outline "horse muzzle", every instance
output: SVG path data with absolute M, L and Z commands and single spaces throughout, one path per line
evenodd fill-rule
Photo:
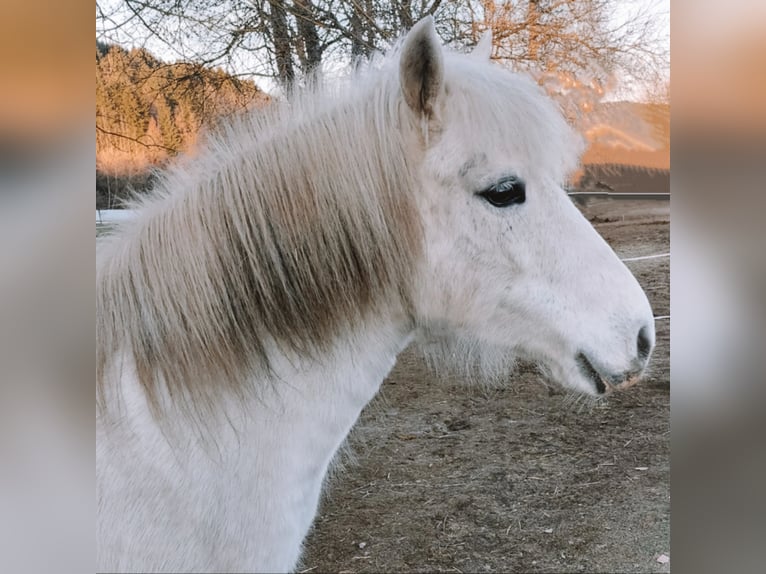
M 579 351 L 575 359 L 581 374 L 593 383 L 598 395 L 606 395 L 613 391 L 621 391 L 629 388 L 639 381 L 649 361 L 654 345 L 654 336 L 653 329 L 645 326 L 640 329 L 636 341 L 636 355 L 632 360 L 628 369 L 615 374 L 597 366 L 599 362 L 592 360 L 585 352 Z

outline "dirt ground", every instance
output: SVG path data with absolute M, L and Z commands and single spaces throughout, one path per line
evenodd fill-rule
M 313 529 L 306 542 L 301 572 L 668 572 L 671 566 L 656 561 L 661 554 L 670 555 L 670 443 L 669 320 L 656 321 L 657 343 L 648 376 L 640 385 L 595 405 L 573 404 L 566 393 L 548 390 L 530 365 L 509 377 L 506 386 L 489 388 L 448 377 L 436 378 L 414 351 L 404 352 L 379 395 L 363 412 L 340 458 L 340 467 L 331 477 Z M 644 209 L 631 203 L 630 217 L 622 218 L 625 208 L 617 201 L 581 207 L 622 258 L 669 252 L 669 204 L 647 203 Z M 656 316 L 669 316 L 669 258 L 628 263 L 649 296 Z

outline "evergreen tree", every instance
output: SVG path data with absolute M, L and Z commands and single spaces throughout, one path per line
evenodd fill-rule
M 202 126 L 210 125 L 220 117 L 234 113 L 251 105 L 264 105 L 269 99 L 253 83 L 233 78 L 221 70 L 212 70 L 196 64 L 182 63 L 166 64 L 144 49 L 125 50 L 117 46 L 96 42 L 96 123 L 97 165 L 99 169 L 120 172 L 144 171 L 149 165 L 163 162 L 193 145 Z

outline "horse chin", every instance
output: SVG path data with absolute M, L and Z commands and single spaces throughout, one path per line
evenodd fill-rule
M 543 370 L 547 371 L 549 378 L 556 382 L 562 387 L 580 394 L 596 398 L 603 398 L 614 392 L 618 392 L 628 389 L 641 380 L 643 373 L 643 369 L 635 369 L 616 374 L 609 374 L 595 361 L 585 353 L 576 352 L 567 361 L 544 361 Z
M 538 359 L 537 363 L 541 372 L 550 382 L 559 386 L 565 390 L 580 395 L 598 399 L 604 397 L 611 392 L 611 386 L 607 384 L 595 369 L 589 370 L 577 360 L 577 355 L 573 355 L 571 359 L 552 358 Z

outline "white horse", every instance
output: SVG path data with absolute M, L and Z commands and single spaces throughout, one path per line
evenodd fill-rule
M 327 468 L 364 406 L 374 397 L 400 352 L 412 341 L 449 340 L 451 361 L 477 352 L 483 366 L 505 364 L 508 356 L 535 360 L 560 384 L 594 397 L 631 384 L 642 374 L 654 344 L 653 317 L 647 298 L 632 275 L 559 187 L 577 162 L 581 143 L 537 85 L 489 63 L 486 38 L 470 56 L 443 51 L 430 18 L 420 21 L 374 71 L 358 72 L 339 90 L 315 89 L 233 123 L 208 141 L 203 152 L 171 169 L 137 214 L 100 247 L 97 276 L 98 373 L 97 378 L 97 569 L 109 571 L 289 571 L 297 566 L 303 540 L 313 521 Z

